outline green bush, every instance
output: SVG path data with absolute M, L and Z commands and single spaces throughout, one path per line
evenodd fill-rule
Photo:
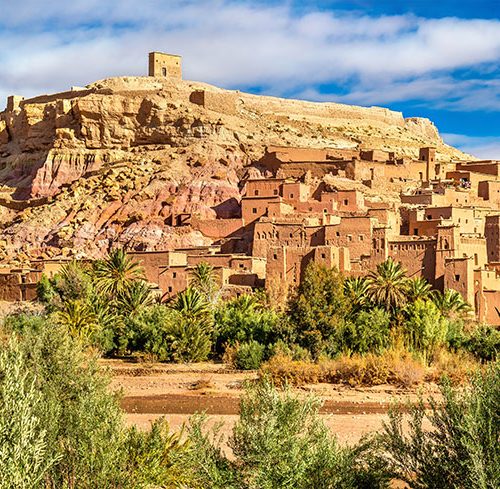
M 185 448 L 178 435 L 170 435 L 164 423 L 155 424 L 150 432 L 142 433 L 126 428 L 117 397 L 109 392 L 108 379 L 101 374 L 94 359 L 83 352 L 80 343 L 74 340 L 62 329 L 49 324 L 44 328 L 12 335 L 10 341 L 0 352 L 0 486 L 9 489 L 34 488 L 83 488 L 135 489 L 152 485 L 166 487 L 190 486 L 190 475 L 179 468 Z
M 383 446 L 389 456 L 387 460 L 388 464 L 399 478 L 407 482 L 414 489 L 446 488 L 469 489 L 495 489 L 500 487 L 500 412 L 498 408 L 500 404 L 500 367 L 497 362 L 484 372 L 475 375 L 469 388 L 454 391 L 448 383 L 442 386 L 443 402 L 430 399 L 430 412 L 422 400 L 410 409 L 408 434 L 405 430 L 405 416 L 400 408 L 393 409 L 389 414 L 390 421 L 385 426 L 385 431 L 382 436 Z
M 257 370 L 261 365 L 264 359 L 265 350 L 265 346 L 260 344 L 254 340 L 249 342 L 240 344 L 237 349 L 235 359 L 235 364 L 236 368 L 243 370 Z
M 355 353 L 380 353 L 388 347 L 390 342 L 389 330 L 391 317 L 389 313 L 380 308 L 374 308 L 368 311 L 361 311 L 353 318 L 353 322 L 346 323 L 339 331 L 338 336 L 339 349 L 343 351 L 349 351 Z
M 463 346 L 464 348 L 475 356 L 480 360 L 485 361 L 496 361 L 500 350 L 500 331 L 494 327 L 483 325 L 481 325 L 473 331 L 473 333 L 464 341 Z
M 197 447 L 195 462 L 193 468 L 200 479 L 203 487 L 237 487 L 243 489 L 272 489 L 276 488 L 301 489 L 323 489 L 378 488 L 387 487 L 387 475 L 372 455 L 372 446 L 367 442 L 351 448 L 341 448 L 318 414 L 320 402 L 314 398 L 302 399 L 288 391 L 280 393 L 267 382 L 262 382 L 248 388 L 240 403 L 240 419 L 236 424 L 229 442 L 235 457 L 234 461 L 228 462 L 220 452 L 218 438 L 212 439 L 205 435 L 198 422 L 190 431 L 190 438 Z
M 237 343 L 241 343 L 253 341 L 266 345 L 274 342 L 280 334 L 280 326 L 281 318 L 276 312 L 269 308 L 265 308 L 259 302 L 255 296 L 246 295 L 226 302 L 219 305 L 214 314 L 215 330 L 215 348 L 217 353 L 221 355 L 227 345 L 234 345 Z

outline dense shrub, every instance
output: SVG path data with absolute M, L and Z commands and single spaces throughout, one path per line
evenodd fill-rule
M 378 308 L 374 308 L 368 311 L 361 311 L 354 317 L 352 321 L 345 323 L 338 333 L 339 350 L 363 354 L 369 352 L 380 353 L 389 346 L 390 340 L 389 329 L 391 317 L 385 310 Z
M 390 420 L 385 426 L 385 432 L 382 437 L 384 448 L 389 455 L 387 462 L 399 477 L 415 489 L 446 488 L 469 489 L 495 489 L 500 487 L 500 413 L 498 409 L 500 402 L 500 366 L 496 363 L 482 373 L 475 373 L 471 386 L 465 389 L 455 390 L 445 383 L 442 388 L 443 403 L 430 399 L 430 412 L 422 400 L 410 409 L 409 422 L 409 430 L 405 430 L 406 418 L 401 408 L 395 408 L 389 413 Z M 424 427 L 424 423 L 431 425 L 431 429 Z
M 155 424 L 151 432 L 141 433 L 126 429 L 117 397 L 108 391 L 108 379 L 101 374 L 94 359 L 83 351 L 80 343 L 75 341 L 60 327 L 47 324 L 47 327 L 12 335 L 10 341 L 0 350 L 0 486 L 7 489 L 60 487 L 133 489 L 153 484 L 163 487 L 170 487 L 188 482 L 189 475 L 180 470 L 179 463 L 184 448 L 178 437 L 170 435 L 164 423 Z
M 463 342 L 463 347 L 481 361 L 494 361 L 497 359 L 500 348 L 500 330 L 489 326 L 481 325 L 474 330 Z
M 205 434 L 199 420 L 191 427 L 190 440 L 196 448 L 192 465 L 203 487 L 217 488 L 228 487 L 244 489 L 272 489 L 277 488 L 300 489 L 347 489 L 378 488 L 387 487 L 387 474 L 372 455 L 370 443 L 365 443 L 349 448 L 340 447 L 319 416 L 320 402 L 314 398 L 301 399 L 287 391 L 279 393 L 266 381 L 249 388 L 241 400 L 239 421 L 235 425 L 230 442 L 236 460 L 229 462 L 221 453 L 217 438 L 213 440 Z
M 224 349 L 229 345 L 253 341 L 266 345 L 273 343 L 279 337 L 280 324 L 281 318 L 276 312 L 260 303 L 256 295 L 243 295 L 243 296 L 233 299 L 219 305 L 214 313 L 215 333 L 216 337 L 215 342 L 215 350 L 220 355 L 224 354 Z
M 265 350 L 265 346 L 255 341 L 251 341 L 249 342 L 240 344 L 237 349 L 235 357 L 235 364 L 236 368 L 243 370 L 255 370 L 259 368 L 264 358 Z

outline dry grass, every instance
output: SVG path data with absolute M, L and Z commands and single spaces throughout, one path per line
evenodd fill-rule
M 316 363 L 301 361 L 295 361 L 285 355 L 277 355 L 261 366 L 260 376 L 269 376 L 275 384 L 279 386 L 286 384 L 297 386 L 319 382 L 323 382 L 356 386 L 371 386 L 385 384 L 392 384 L 408 388 L 412 387 L 424 381 L 425 377 L 425 369 L 421 362 L 413 358 L 410 353 L 403 351 L 389 350 L 381 355 L 370 354 L 364 355 L 343 356 L 335 360 L 329 360 Z
M 444 349 L 440 349 L 434 353 L 432 360 L 432 364 L 427 371 L 426 380 L 432 382 L 439 382 L 442 377 L 447 377 L 453 385 L 460 385 L 465 383 L 471 378 L 471 374 L 480 367 L 479 362 L 470 353 L 463 352 L 454 353 Z

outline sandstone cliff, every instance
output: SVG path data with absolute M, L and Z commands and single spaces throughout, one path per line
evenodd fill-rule
M 224 90 L 204 84 L 147 77 L 124 77 L 99 81 L 83 89 L 25 100 L 0 114 L 0 259 L 25 258 L 29 256 L 48 256 L 62 249 L 64 253 L 100 256 L 116 243 L 137 249 L 155 249 L 208 244 L 211 240 L 190 227 L 171 227 L 171 216 L 186 213 L 202 217 L 238 217 L 239 183 L 251 163 L 261 158 L 267 145 L 344 148 L 377 148 L 395 152 L 397 156 L 417 156 L 419 146 L 437 146 L 437 159 L 463 158 L 463 153 L 443 143 L 434 125 L 426 119 L 404 119 L 401 113 L 381 108 L 366 108 L 330 103 L 316 103 L 259 96 Z

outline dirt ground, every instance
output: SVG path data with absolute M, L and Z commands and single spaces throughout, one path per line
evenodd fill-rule
M 145 430 L 155 418 L 163 416 L 167 419 L 172 429 L 179 429 L 188 421 L 190 416 L 197 412 L 205 412 L 209 418 L 209 425 L 223 422 L 222 433 L 227 441 L 238 415 L 239 398 L 243 392 L 245 382 L 255 380 L 257 376 L 256 372 L 237 372 L 222 364 L 203 363 L 183 365 L 133 363 L 119 360 L 103 360 L 102 364 L 110 369 L 113 390 L 121 390 L 123 394 L 122 405 L 126 413 L 126 421 Z M 321 398 L 324 403 L 321 411 L 326 423 L 337 436 L 340 442 L 351 444 L 356 442 L 365 434 L 381 429 L 383 421 L 387 419 L 387 411 L 392 403 L 413 400 L 421 393 L 425 396 L 438 393 L 435 385 L 426 385 L 417 390 L 409 391 L 386 385 L 367 388 L 353 388 L 340 385 L 316 384 L 297 389 L 300 394 L 307 395 L 311 393 Z

